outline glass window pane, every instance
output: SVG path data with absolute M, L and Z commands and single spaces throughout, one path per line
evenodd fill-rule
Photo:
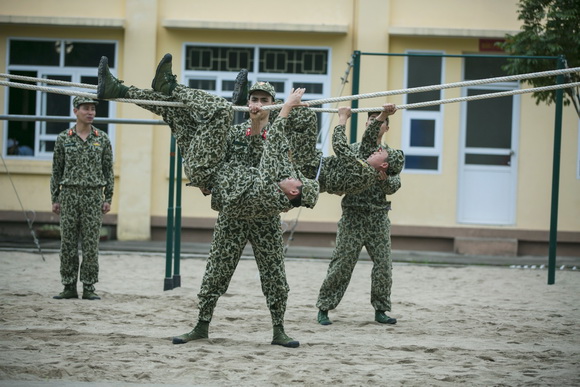
M 409 155 L 405 155 L 405 169 L 409 169 L 432 170 L 438 170 L 438 156 L 423 156 Z
M 210 71 L 227 71 L 238 72 L 241 68 L 253 69 L 253 63 L 254 49 L 250 47 L 219 47 L 197 46 L 187 46 L 185 58 L 185 70 Z
M 465 58 L 464 64 L 465 68 L 465 80 L 473 80 L 504 76 L 508 74 L 500 68 L 507 63 L 507 58 L 496 58 L 492 57 L 488 58 L 483 58 L 479 57 L 477 58 Z
M 276 73 L 299 74 L 312 74 L 323 75 L 327 74 L 328 60 L 328 52 L 325 50 L 308 50 L 304 49 L 294 50 L 290 49 L 262 48 L 259 54 L 259 71 L 263 73 Z
M 42 151 L 43 152 L 53 152 L 54 150 L 55 142 L 57 141 L 53 140 L 44 140 L 40 141 L 40 148 Z
M 68 41 L 64 43 L 65 45 L 65 67 L 97 67 L 102 56 L 107 56 L 109 60 L 109 67 L 114 68 L 115 66 L 115 45 L 111 43 L 70 42 Z
M 441 57 L 408 57 L 408 65 L 407 74 L 408 72 L 407 87 L 409 88 L 442 84 L 441 83 L 442 59 Z M 407 95 L 407 103 L 416 103 L 441 99 L 441 90 L 428 91 L 430 92 L 412 93 Z M 432 106 L 414 109 L 416 110 L 435 111 L 440 111 L 440 105 Z
M 99 103 L 96 107 L 96 117 L 100 118 L 104 118 L 109 117 L 110 101 L 98 100 Z M 81 76 L 81 83 L 87 84 L 98 85 L 98 80 L 97 76 Z M 96 125 L 99 129 L 109 133 L 109 124 L 104 124 L 100 123 Z M 72 105 L 72 98 L 71 103 Z
M 306 89 L 306 93 L 315 94 L 322 94 L 323 92 L 323 84 L 319 83 L 303 82 L 294 82 L 292 87 L 296 89 L 297 88 L 304 88 Z
M 233 80 L 225 80 L 223 81 L 222 82 L 222 91 L 233 91 L 235 86 L 235 81 Z
M 19 115 L 36 115 L 36 92 L 32 90 L 28 90 L 16 88 L 7 88 L 8 92 L 8 114 Z M 35 121 L 8 121 L 8 138 L 18 142 L 19 146 L 25 146 L 34 150 L 35 128 Z M 30 77 L 36 77 L 39 75 L 34 71 L 10 71 L 11 74 L 20 75 Z M 15 80 L 10 81 L 28 84 L 33 84 L 35 83 Z
M 511 155 L 493 155 L 471 154 L 465 154 L 465 164 L 478 165 L 490 165 L 509 166 L 511 161 Z
M 58 66 L 59 64 L 60 41 L 38 41 L 16 40 L 10 40 L 10 52 L 9 65 L 35 65 Z
M 263 81 L 268 82 L 273 86 L 276 93 L 278 95 L 284 94 L 286 91 L 285 86 L 285 82 L 280 82 L 272 81 L 264 79 L 260 79 L 257 81 Z
M 216 89 L 216 81 L 214 80 L 202 79 L 190 79 L 188 83 L 188 87 L 192 88 L 209 91 L 215 91 Z
M 511 149 L 511 142 L 512 132 L 511 128 L 512 122 L 513 97 L 507 96 L 508 97 L 491 98 L 467 102 L 466 143 L 467 147 Z M 468 96 L 486 94 L 494 91 L 482 89 L 468 89 Z
M 410 146 L 423 147 L 435 147 L 435 120 L 425 119 L 411 119 L 410 142 Z
M 46 109 L 45 114 L 48 116 L 69 116 L 72 110 L 72 97 L 62 94 L 46 93 L 45 97 L 46 105 Z M 45 134 L 58 134 L 69 127 L 71 123 L 65 122 L 45 122 Z M 61 75 L 48 75 L 47 79 L 71 82 L 71 76 Z

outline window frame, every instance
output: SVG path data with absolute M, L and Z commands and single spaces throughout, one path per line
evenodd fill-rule
M 406 156 L 433 157 L 437 157 L 437 169 L 411 169 L 405 164 L 404 173 L 421 174 L 442 174 L 443 144 L 443 132 L 444 106 L 445 105 L 441 104 L 438 111 L 433 111 L 409 109 L 404 110 L 402 116 L 402 137 L 401 146 Z M 435 129 L 434 138 L 434 145 L 430 147 L 411 146 L 411 124 L 413 120 L 433 120 Z M 413 58 L 406 55 L 404 66 L 404 88 L 409 88 L 409 58 Z M 428 54 L 444 55 L 445 51 L 417 50 L 406 50 L 406 54 Z M 441 56 L 441 71 L 439 84 L 444 84 L 445 66 L 445 57 Z M 440 99 L 444 99 L 444 94 L 445 90 L 440 90 Z M 405 94 L 403 103 L 407 103 L 407 98 L 408 94 Z
M 223 82 L 234 80 L 239 72 L 222 71 L 185 70 L 185 59 L 188 47 L 194 46 L 201 47 L 243 47 L 254 48 L 253 69 L 248 69 L 248 79 L 250 84 L 261 81 L 284 83 L 284 91 L 276 90 L 276 99 L 286 99 L 294 83 L 317 83 L 322 85 L 322 93 L 305 93 L 303 99 L 305 101 L 318 99 L 329 98 L 332 84 L 331 79 L 332 48 L 321 46 L 299 46 L 277 45 L 213 43 L 201 42 L 184 42 L 182 46 L 183 60 L 181 64 L 181 82 L 187 86 L 192 79 L 207 80 L 214 80 L 216 84 L 216 90 L 208 90 L 210 92 L 231 100 L 232 91 L 222 89 Z M 268 48 L 298 50 L 325 50 L 327 54 L 326 75 L 276 73 L 259 73 L 259 66 L 260 50 Z M 329 140 L 327 134 L 330 130 L 329 126 L 331 119 L 330 113 L 319 113 L 319 132 L 317 147 L 327 154 L 329 150 Z M 326 104 L 316 107 L 329 107 Z
M 118 64 L 119 41 L 96 39 L 54 38 L 20 37 L 7 37 L 6 72 L 23 71 L 36 72 L 36 78 L 45 78 L 49 75 L 57 75 L 70 76 L 73 83 L 81 83 L 81 77 L 96 77 L 98 62 L 94 67 L 78 66 L 65 66 L 65 52 L 61 49 L 59 53 L 59 66 L 34 65 L 10 65 L 10 49 L 11 41 L 41 41 L 60 42 L 62 46 L 68 42 L 77 42 L 101 44 L 113 44 L 115 54 L 115 64 Z M 7 145 L 9 133 L 8 126 L 9 120 L 3 120 L 4 133 L 2 154 L 8 159 L 17 160 L 51 160 L 53 155 L 52 151 L 41 150 L 41 141 L 55 141 L 59 134 L 46 134 L 47 121 L 34 121 L 34 156 L 9 155 Z M 34 116 L 46 116 L 47 92 L 31 90 L 35 93 L 35 103 Z M 88 89 L 40 83 L 36 85 L 44 86 L 72 91 L 87 92 Z M 107 132 L 114 150 L 116 126 L 108 123 Z M 5 88 L 5 94 L 4 111 L 9 112 L 9 88 Z M 114 117 L 116 112 L 116 103 L 109 103 L 109 112 L 108 117 Z M 72 106 L 73 95 L 69 97 L 69 117 L 75 118 Z M 67 128 L 73 127 L 74 122 L 70 122 Z M 116 68 L 111 68 L 111 73 L 116 73 Z

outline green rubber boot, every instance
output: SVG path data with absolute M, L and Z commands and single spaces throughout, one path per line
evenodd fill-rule
M 272 345 L 280 345 L 285 347 L 294 348 L 299 347 L 299 342 L 294 340 L 285 334 L 283 325 L 277 325 L 273 327 L 273 338 Z
M 319 310 L 317 319 L 319 324 L 324 325 L 331 325 L 332 323 L 328 316 L 328 311 Z
M 177 336 L 172 339 L 173 344 L 182 344 L 186 343 L 190 341 L 202 339 L 207 339 L 208 337 L 209 322 L 205 321 L 198 321 L 198 322 L 194 329 L 188 333 L 182 334 L 184 335 Z
M 177 84 L 176 77 L 172 72 L 172 54 L 166 54 L 161 60 L 158 65 L 154 79 L 153 78 L 151 87 L 156 91 L 160 92 L 170 97 Z
M 95 293 L 95 289 L 93 285 L 91 284 L 84 284 L 83 287 L 83 292 L 82 299 L 89 300 L 99 300 L 102 298 L 97 294 Z
M 129 88 L 123 84 L 123 82 L 113 76 L 110 72 L 108 64 L 108 57 L 103 56 L 100 61 L 98 69 L 98 80 L 97 97 L 100 99 L 109 99 L 124 98 Z
M 64 289 L 62 292 L 55 296 L 53 296 L 53 299 L 69 299 L 78 298 L 78 294 L 77 292 L 76 285 L 74 284 L 68 284 L 70 285 L 65 285 Z
M 239 73 L 236 78 L 233 92 L 232 97 L 232 104 L 239 106 L 246 106 L 248 99 L 248 69 L 241 69 Z
M 386 315 L 384 311 L 375 311 L 375 321 L 384 324 L 396 324 L 397 320 Z

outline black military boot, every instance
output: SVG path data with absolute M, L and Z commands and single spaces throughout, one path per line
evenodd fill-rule
M 96 294 L 94 286 L 91 284 L 84 284 L 83 287 L 83 292 L 82 299 L 93 300 L 99 300 L 102 298 Z
M 283 325 L 275 325 L 273 328 L 273 341 L 270 343 L 273 345 L 280 345 L 285 347 L 294 348 L 299 347 L 299 342 L 294 340 L 285 334 Z
M 331 325 L 332 323 L 328 316 L 328 311 L 319 310 L 317 318 L 318 323 L 322 325 Z
M 208 337 L 209 322 L 199 320 L 195 328 L 191 331 L 182 335 L 174 337 L 172 340 L 173 344 L 182 344 L 186 343 L 190 341 L 202 339 L 207 339 Z
M 246 106 L 248 99 L 248 69 L 241 69 L 239 73 L 236 78 L 233 92 L 232 97 L 232 104 L 239 106 Z
M 154 90 L 162 93 L 170 97 L 177 84 L 176 77 L 172 72 L 172 55 L 168 53 L 162 59 L 159 63 L 157 68 L 156 73 L 151 86 Z
M 375 321 L 384 324 L 396 324 L 397 320 L 394 318 L 387 316 L 384 311 L 375 311 Z
M 110 72 L 108 64 L 108 57 L 103 56 L 100 61 L 98 69 L 98 80 L 97 97 L 100 99 L 109 99 L 124 98 L 129 88 L 123 84 L 123 82 L 113 76 Z
M 62 292 L 55 296 L 52 297 L 55 299 L 69 299 L 78 298 L 78 292 L 77 294 L 76 284 L 69 284 L 64 286 L 64 290 Z

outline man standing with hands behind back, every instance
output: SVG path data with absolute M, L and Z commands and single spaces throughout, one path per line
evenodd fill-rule
M 92 126 L 98 102 L 86 97 L 74 97 L 73 102 L 73 111 L 77 118 L 76 123 L 73 127 L 60 133 L 56 141 L 53 156 L 53 163 L 50 187 L 53 213 L 60 215 L 61 248 L 60 253 L 60 272 L 64 290 L 52 298 L 59 299 L 78 298 L 77 285 L 79 274 L 79 259 L 78 244 L 80 240 L 83 255 L 80 267 L 80 280 L 83 284 L 82 299 L 95 300 L 101 299 L 95 292 L 94 284 L 98 281 L 98 248 L 103 214 L 110 212 L 114 186 L 113 157 L 111 143 L 106 133 Z

